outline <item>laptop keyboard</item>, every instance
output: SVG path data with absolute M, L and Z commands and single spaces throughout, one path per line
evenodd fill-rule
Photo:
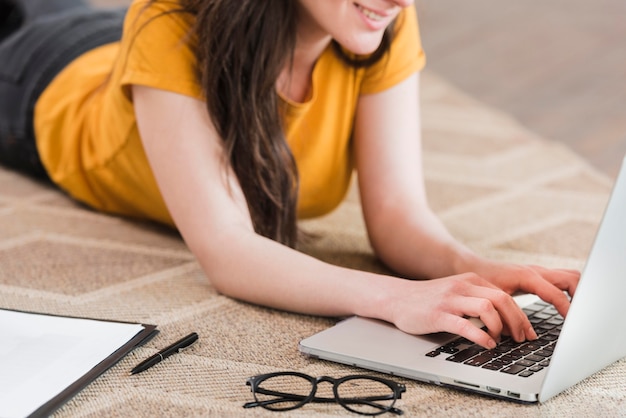
M 539 301 L 523 309 L 538 335 L 538 340 L 519 343 L 508 337 L 503 337 L 501 342 L 494 349 L 488 350 L 462 337 L 453 340 L 426 354 L 429 357 L 436 357 L 443 354 L 449 355 L 445 360 L 523 377 L 528 377 L 548 366 L 553 351 L 564 321 L 553 306 L 541 301 Z

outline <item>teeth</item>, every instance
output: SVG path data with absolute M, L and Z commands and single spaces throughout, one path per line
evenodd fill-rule
M 378 14 L 368 9 L 366 9 L 362 6 L 360 5 L 356 5 L 359 9 L 364 15 L 370 19 L 377 21 L 380 21 L 384 19 L 384 16 Z

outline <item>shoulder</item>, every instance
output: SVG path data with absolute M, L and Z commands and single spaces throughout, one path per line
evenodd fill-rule
M 130 6 L 125 21 L 121 52 L 123 74 L 122 84 L 139 84 L 183 94 L 198 98 L 202 97 L 196 74 L 196 39 L 193 31 L 194 17 L 182 10 L 177 0 L 134 0 Z
M 146 0 L 134 0 L 129 7 L 125 21 L 125 30 L 128 32 L 136 32 L 144 28 L 149 25 L 154 26 L 159 26 L 178 27 L 187 31 L 193 26 L 193 17 L 187 13 L 183 12 L 178 1 L 174 0 L 158 0 L 154 1 Z

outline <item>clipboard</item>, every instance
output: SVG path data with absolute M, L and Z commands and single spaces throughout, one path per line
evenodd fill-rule
M 14 310 L 0 308 L 0 332 L 4 329 L 9 336 L 13 335 L 14 344 L 19 344 L 19 341 L 26 341 L 33 335 L 37 336 L 42 335 L 61 341 L 67 335 L 56 335 L 41 329 L 29 329 L 19 328 L 20 324 L 27 326 L 34 325 L 59 326 L 70 333 L 75 332 L 79 337 L 67 337 L 68 341 L 83 338 L 80 334 L 80 329 L 110 330 L 115 337 L 115 342 L 111 342 L 109 347 L 102 348 L 102 352 L 95 353 L 79 367 L 87 369 L 84 373 L 78 368 L 75 372 L 78 377 L 72 378 L 70 382 L 56 383 L 56 387 L 46 388 L 47 393 L 54 393 L 42 400 L 43 394 L 30 405 L 18 408 L 19 413 L 15 415 L 15 410 L 8 411 L 12 416 L 24 416 L 32 418 L 45 417 L 49 416 L 102 374 L 112 367 L 135 348 L 142 345 L 159 333 L 155 325 L 129 322 L 46 314 Z M 86 347 L 97 342 L 88 340 L 93 337 L 95 331 L 87 331 L 84 337 Z M 32 376 L 20 376 L 24 381 L 33 380 Z M 69 359 L 62 359 L 59 363 L 59 368 Z M 3 416 L 3 406 L 0 404 L 0 416 Z M 27 353 L 22 361 L 26 362 L 29 358 Z M 106 338 L 106 336 L 97 335 L 96 338 Z M 50 363 L 58 360 L 50 357 Z M 23 348 L 14 345 L 14 350 Z M 5 340 L 10 347 L 12 341 Z M 37 352 L 36 348 L 29 351 Z M 48 353 L 44 347 L 43 352 Z

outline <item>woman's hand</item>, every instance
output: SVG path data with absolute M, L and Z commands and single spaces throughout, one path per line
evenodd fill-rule
M 520 292 L 535 294 L 545 301 L 553 305 L 562 316 L 566 317 L 570 304 L 570 298 L 574 296 L 580 277 L 579 271 L 564 269 L 550 269 L 537 266 L 510 264 L 481 259 L 473 263 L 471 269 L 489 282 L 510 295 Z
M 518 306 L 509 293 L 499 288 L 489 281 L 473 273 L 465 273 L 444 278 L 425 281 L 401 281 L 398 288 L 399 294 L 393 303 L 392 321 L 399 329 L 412 334 L 424 334 L 443 331 L 457 334 L 488 348 L 494 348 L 502 333 L 510 334 L 516 341 L 535 340 L 537 336 L 526 316 Z M 487 333 L 470 321 L 469 317 L 478 318 L 486 325 Z
M 515 302 L 511 295 L 520 292 L 536 294 L 545 301 L 554 305 L 561 315 L 566 316 L 570 303 L 566 291 L 570 297 L 574 295 L 580 276 L 579 272 L 572 270 L 549 269 L 536 266 L 526 266 L 503 263 L 481 259 L 475 265 L 475 273 L 466 273 L 439 279 L 424 281 L 402 281 L 392 314 L 392 322 L 400 329 L 411 334 L 423 334 L 442 331 L 457 334 L 488 348 L 493 348 L 502 334 L 510 335 L 515 341 L 533 340 L 538 337 L 526 316 Z M 486 332 L 467 319 L 472 317 L 480 319 L 487 328 Z

